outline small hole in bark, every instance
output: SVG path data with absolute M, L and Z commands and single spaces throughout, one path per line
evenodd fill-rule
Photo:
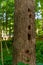
M 30 60 L 27 56 L 27 60 L 25 61 L 29 62 Z
M 28 32 L 28 40 L 32 39 L 31 38 L 31 36 Z
M 27 60 L 28 63 L 30 60 Z
M 29 50 L 26 50 L 25 53 L 29 53 Z
M 28 27 L 29 31 L 31 28 L 30 24 Z
M 29 18 L 31 18 L 31 14 L 29 14 Z
M 28 12 L 30 12 L 30 9 L 28 7 Z

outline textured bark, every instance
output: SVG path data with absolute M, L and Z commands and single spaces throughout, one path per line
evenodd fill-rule
M 24 62 L 25 64 L 36 65 L 35 60 L 36 62 L 35 57 L 35 28 L 34 21 L 35 23 L 34 9 L 34 0 L 24 0 L 26 1 L 22 0 L 15 0 L 15 19 L 14 32 L 14 37 L 13 50 L 13 65 L 17 65 L 18 62 Z

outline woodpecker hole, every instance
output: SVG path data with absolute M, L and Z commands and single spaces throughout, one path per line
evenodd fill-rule
M 28 12 L 30 12 L 30 9 L 28 7 Z
M 29 53 L 29 50 L 26 50 L 25 53 Z
M 30 19 L 32 17 L 30 13 L 29 16 Z
M 30 24 L 28 27 L 29 31 L 31 28 Z
M 28 40 L 32 39 L 31 38 L 31 36 L 28 32 Z
M 31 59 L 27 57 L 27 60 L 25 61 L 29 62 L 30 60 Z

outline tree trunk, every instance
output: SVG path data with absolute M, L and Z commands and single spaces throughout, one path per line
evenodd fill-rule
M 6 12 L 6 36 L 7 34 L 7 29 L 8 21 L 7 10 Z
M 1 54 L 1 46 L 2 38 L 2 34 L 1 25 L 2 23 L 0 21 L 0 56 Z M 1 55 L 0 57 L 1 59 Z
M 13 65 L 17 65 L 18 62 L 22 62 L 26 64 L 35 65 L 37 64 L 34 62 L 36 62 L 35 55 L 35 28 L 34 21 L 35 23 L 34 9 L 34 0 L 24 0 L 26 1 L 22 0 L 15 0 L 15 19 L 14 32 L 14 37 L 13 50 Z

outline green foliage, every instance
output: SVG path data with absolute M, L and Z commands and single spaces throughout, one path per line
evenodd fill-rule
M 42 62 L 43 64 L 43 41 L 37 41 L 36 44 L 36 61 L 38 62 Z
M 2 41 L 3 44 L 3 58 L 4 58 L 4 65 L 9 65 L 9 64 L 12 65 L 12 40 L 8 40 L 8 41 Z M 6 51 L 5 42 L 6 42 L 7 45 L 9 49 L 10 52 L 10 54 L 8 54 L 7 50 Z M 0 58 L 0 65 L 2 65 L 1 58 Z M 1 53 L 0 54 L 1 54 Z M 1 55 L 0 55 L 1 56 Z
M 22 62 L 18 62 L 18 64 L 16 65 L 28 65 L 30 64 L 26 64 Z
M 6 3 L 7 5 L 6 1 L 2 1 L 1 6 L 2 7 L 6 7 Z
M 0 26 L 2 30 L 5 30 L 3 31 L 8 35 L 13 35 L 13 31 L 14 27 L 13 24 L 14 26 L 14 0 L 3 0 L 1 1 L 0 2 L 0 23 L 1 25 Z M 6 32 L 7 32 L 8 33 L 6 33 Z
M 43 65 L 43 63 L 37 63 L 37 65 Z

